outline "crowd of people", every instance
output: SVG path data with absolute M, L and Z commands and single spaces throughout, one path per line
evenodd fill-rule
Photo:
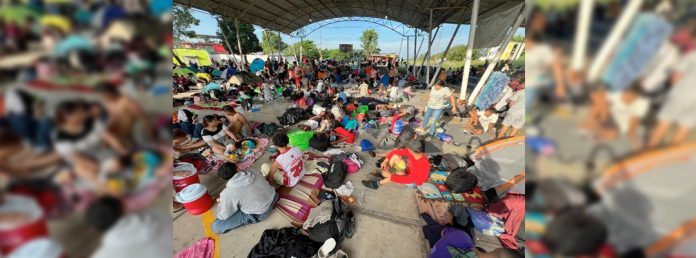
M 372 156 L 381 158 L 377 167 L 362 184 L 369 189 L 377 189 L 388 184 L 399 184 L 414 187 L 420 186 L 429 178 L 431 166 L 430 156 L 425 151 L 425 144 L 437 138 L 437 134 L 443 132 L 443 115 L 470 119 L 460 128 L 473 135 L 488 134 L 491 140 L 515 136 L 524 124 L 524 74 L 506 69 L 511 79 L 492 106 L 481 110 L 461 99 L 454 88 L 459 88 L 463 68 L 442 70 L 423 100 L 414 95 L 420 89 L 426 89 L 427 85 L 419 82 L 414 75 L 414 67 L 400 67 L 397 60 L 378 65 L 368 62 L 344 62 L 304 59 L 300 62 L 268 57 L 263 68 L 252 75 L 247 64 L 239 65 L 234 60 L 213 61 L 211 66 L 201 67 L 192 61 L 175 65 L 175 69 L 185 68 L 193 71 L 187 75 L 174 75 L 174 90 L 192 93 L 192 97 L 184 97 L 174 119 L 174 147 L 181 158 L 191 152 L 208 154 L 208 159 L 222 162 L 216 173 L 219 178 L 227 182 L 219 197 L 213 231 L 223 234 L 242 226 L 259 222 L 265 219 L 279 202 L 278 192 L 297 186 L 308 173 L 303 155 L 306 148 L 322 153 L 333 148 L 343 149 L 354 144 Z M 262 166 L 260 170 L 239 168 L 244 159 L 230 154 L 243 147 L 243 142 L 270 136 L 272 145 L 271 162 Z M 281 125 L 270 134 L 266 133 L 267 122 L 260 125 L 249 118 L 257 104 L 288 101 L 291 105 L 278 119 Z M 220 110 L 198 118 L 197 110 L 187 106 L 196 103 L 220 104 Z M 359 135 L 377 131 L 375 148 L 359 140 Z M 514 253 L 503 249 L 495 251 L 506 257 L 514 257 Z M 472 254 L 476 250 L 468 247 L 459 251 Z M 414 98 L 425 105 L 407 103 Z M 328 183 L 327 172 L 324 176 L 326 190 Z M 420 72 L 424 77 L 426 68 Z M 335 169 L 332 164 L 328 171 Z
M 153 123 L 161 114 L 144 110 L 134 94 L 150 94 L 156 80 L 163 75 L 156 73 L 168 56 L 161 51 L 171 47 L 157 43 L 171 41 L 171 2 L 144 1 L 126 5 L 119 1 L 65 2 L 29 1 L 28 5 L 5 3 L 0 21 L 0 59 L 21 61 L 3 68 L 0 121 L 0 211 L 0 224 L 4 230 L 19 231 L 5 236 L 17 240 L 11 243 L 3 241 L 1 257 L 53 257 L 70 256 L 119 257 L 135 250 L 149 257 L 162 257 L 162 248 L 171 248 L 171 237 L 165 237 L 148 246 L 133 238 L 123 239 L 126 235 L 153 239 L 171 235 L 168 215 L 148 207 L 169 184 L 171 156 L 164 145 L 168 144 L 160 133 L 165 127 Z M 77 213 L 83 224 L 68 223 L 71 227 L 61 227 L 28 237 L 19 230 L 28 224 L 65 223 L 65 217 Z M 51 238 L 79 227 L 81 231 L 85 225 L 92 227 L 102 236 L 101 241 L 83 241 L 76 238 Z M 144 20 L 150 28 L 142 28 L 137 25 Z M 80 248 L 74 248 L 74 241 L 82 241 Z M 163 28 L 159 33 L 152 33 L 151 28 Z M 6 14 L 13 9 L 14 15 Z

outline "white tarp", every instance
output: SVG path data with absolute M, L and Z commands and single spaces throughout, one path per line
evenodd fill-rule
M 480 17 L 477 23 L 476 34 L 474 41 L 474 48 L 485 48 L 499 46 L 506 37 L 506 33 L 516 20 L 520 12 L 524 5 L 524 1 L 508 9 L 493 13 L 492 15 L 485 17 Z

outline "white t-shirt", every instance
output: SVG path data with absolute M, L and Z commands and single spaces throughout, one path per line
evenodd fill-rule
M 525 89 L 520 89 L 512 94 L 512 95 L 509 99 L 512 104 L 508 112 L 508 113 L 513 114 L 524 114 L 525 112 Z
M 313 130 L 317 129 L 319 126 L 319 122 L 315 120 L 311 119 L 308 120 L 303 123 L 303 125 L 308 125 Z
M 322 92 L 323 87 L 324 85 L 323 81 L 319 80 L 319 82 L 317 84 L 317 92 Z
M 300 180 L 304 176 L 305 172 L 302 156 L 303 154 L 301 150 L 297 147 L 293 147 L 285 153 L 279 155 L 274 161 L 278 162 L 283 173 L 283 185 L 291 187 L 295 186 Z
M 331 109 L 331 113 L 338 119 L 342 118 L 343 117 L 343 113 L 341 109 L 336 105 L 334 105 Z
M 173 234 L 171 216 L 161 211 L 152 209 L 129 214 L 119 219 L 117 223 L 105 233 L 101 240 L 99 248 L 92 254 L 92 258 L 142 257 L 165 258 L 172 257 L 171 251 L 168 252 L 164 250 L 173 250 L 171 238 Z
M 359 87 L 359 92 L 361 96 L 368 96 L 369 94 L 369 87 L 367 83 L 362 83 Z
M 394 86 L 390 87 L 390 93 L 389 97 L 393 99 L 398 97 L 398 88 Z
M 487 132 L 489 125 L 490 124 L 494 124 L 497 122 L 498 118 L 498 114 L 494 113 L 487 117 L 485 114 L 485 111 L 478 111 L 478 116 L 479 122 L 485 132 Z
M 608 94 L 607 98 L 610 106 L 610 111 L 613 118 L 620 132 L 624 134 L 627 133 L 629 128 L 631 119 L 635 117 L 642 118 L 647 114 L 650 104 L 649 100 L 643 97 L 637 97 L 633 102 L 629 103 L 624 102 L 622 98 L 622 93 L 612 93 Z
M 441 109 L 445 106 L 445 101 L 451 96 L 452 96 L 451 90 L 447 87 L 441 87 L 440 90 L 436 90 L 435 87 L 432 87 L 431 90 L 428 104 L 428 108 L 435 109 Z
M 503 91 L 496 103 L 494 107 L 496 110 L 501 111 L 506 105 L 507 107 L 507 100 L 512 96 L 514 92 L 513 91 L 510 87 L 505 87 L 503 90 Z
M 212 146 L 211 142 L 215 141 L 224 146 L 228 144 L 232 143 L 232 139 L 230 139 L 228 135 L 224 132 L 229 128 L 227 126 L 223 124 L 219 124 L 216 130 L 214 131 L 208 131 L 207 129 L 203 129 L 201 133 L 202 139 L 207 143 Z
M 98 148 L 101 141 L 103 132 L 105 131 L 105 127 L 104 123 L 98 120 L 89 120 L 85 122 L 84 131 L 78 135 L 73 135 L 67 134 L 59 130 L 54 131 L 53 135 L 53 139 L 56 151 L 59 154 L 63 157 L 68 157 L 74 153 L 89 153 L 94 154 L 93 152 Z
M 553 63 L 555 55 L 553 49 L 548 45 L 540 43 L 536 43 L 535 46 L 526 50 L 525 68 L 526 78 L 526 87 L 533 88 L 544 86 L 552 82 L 553 75 L 552 77 L 551 67 Z

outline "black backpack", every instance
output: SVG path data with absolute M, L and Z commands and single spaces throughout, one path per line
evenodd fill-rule
M 323 152 L 327 150 L 330 145 L 330 140 L 328 136 L 326 134 L 320 133 L 321 134 L 316 134 L 311 138 L 309 142 L 309 146 L 316 150 Z
M 466 168 L 457 168 L 449 174 L 445 182 L 445 186 L 453 193 L 462 193 L 469 192 L 479 183 L 475 175 L 467 171 Z
M 275 123 L 264 123 L 261 127 L 261 131 L 263 135 L 270 136 L 274 136 L 277 131 L 278 131 L 279 125 L 278 125 Z
M 446 171 L 453 171 L 458 168 L 463 167 L 461 168 L 466 168 L 470 166 L 470 164 L 474 164 L 473 163 L 469 163 L 465 157 L 459 155 L 453 154 L 444 154 L 441 159 L 440 166 L 441 167 Z
M 347 174 L 347 169 L 345 164 L 340 160 L 333 160 L 327 172 L 323 174 L 324 184 L 327 188 L 335 189 L 341 186 L 343 183 Z
M 323 223 L 317 224 L 312 227 L 307 229 L 308 237 L 315 242 L 323 243 L 330 238 L 335 238 L 338 247 L 345 237 L 352 238 L 352 232 L 354 228 L 354 218 L 349 206 L 343 202 L 340 198 L 336 198 L 331 200 L 333 208 L 331 218 L 329 221 Z

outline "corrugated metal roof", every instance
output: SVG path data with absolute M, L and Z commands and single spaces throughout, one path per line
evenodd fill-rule
M 466 16 L 463 23 L 468 24 L 470 19 L 473 0 L 350 0 L 344 1 L 332 0 L 191 0 L 174 0 L 176 3 L 203 10 L 230 18 L 234 18 L 269 29 L 289 34 L 307 25 L 323 20 L 342 17 L 368 17 L 387 18 L 427 32 L 429 25 L 430 9 L 433 9 L 433 28 L 443 23 L 458 23 L 462 16 Z M 479 17 L 485 17 L 498 11 L 505 10 L 520 3 L 525 0 L 480 0 Z

